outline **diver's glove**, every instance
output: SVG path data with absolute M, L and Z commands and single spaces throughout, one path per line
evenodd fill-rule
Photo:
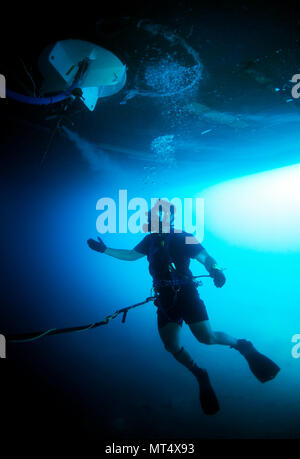
M 214 283 L 217 288 L 220 288 L 225 284 L 226 280 L 224 273 L 223 275 L 223 270 L 215 265 L 213 265 L 210 269 L 209 271 L 210 275 L 213 279 Z
M 97 241 L 93 239 L 89 239 L 87 242 L 90 248 L 101 253 L 104 253 L 107 247 L 103 242 L 101 238 L 99 236 Z

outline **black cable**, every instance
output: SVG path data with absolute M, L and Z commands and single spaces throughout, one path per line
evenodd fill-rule
M 123 313 L 122 323 L 124 323 L 126 319 L 127 314 L 129 310 L 145 304 L 156 299 L 152 296 L 147 298 L 143 301 L 119 310 L 112 314 L 106 317 L 104 320 L 86 325 L 57 329 L 55 328 L 42 331 L 36 332 L 17 334 L 5 335 L 6 341 L 18 343 L 23 342 L 28 342 L 36 340 L 44 336 L 48 336 L 58 334 L 73 332 L 87 331 L 87 330 L 108 324 L 109 321 L 117 317 L 118 315 Z
M 6 341 L 11 343 L 15 343 L 30 342 L 46 336 L 74 332 L 86 331 L 93 328 L 108 324 L 109 321 L 117 317 L 118 315 L 123 314 L 122 323 L 125 323 L 126 318 L 129 310 L 138 307 L 147 303 L 155 300 L 155 296 L 150 296 L 143 301 L 127 307 L 121 309 L 106 317 L 104 320 L 86 325 L 83 325 L 65 328 L 58 329 L 54 328 L 37 332 L 33 332 L 18 334 L 5 335 Z M 209 275 L 202 275 L 198 276 L 193 276 L 193 279 L 204 277 L 212 277 Z

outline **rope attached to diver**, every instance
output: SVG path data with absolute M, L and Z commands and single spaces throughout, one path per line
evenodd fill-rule
M 86 325 L 72 327 L 59 329 L 54 328 L 43 331 L 28 333 L 8 335 L 5 336 L 7 342 L 13 342 L 17 343 L 33 341 L 46 336 L 71 332 L 77 332 L 84 331 L 104 325 L 108 324 L 110 320 L 115 319 L 118 315 L 123 314 L 122 323 L 125 323 L 126 318 L 129 310 L 145 304 L 151 301 L 154 301 L 155 297 L 154 296 L 150 296 L 143 301 L 127 307 L 121 309 L 106 317 L 104 320 Z
M 54 328 L 42 331 L 36 332 L 32 332 L 20 334 L 16 334 L 6 335 L 5 336 L 7 342 L 16 343 L 30 342 L 41 338 L 47 336 L 65 333 L 74 332 L 86 331 L 109 323 L 109 321 L 117 317 L 118 315 L 123 314 L 122 323 L 125 323 L 128 311 L 132 309 L 143 305 L 155 300 L 157 296 L 150 296 L 143 301 L 116 311 L 112 314 L 104 318 L 104 320 L 86 325 L 65 328 L 59 329 Z M 212 277 L 209 275 L 202 275 L 198 276 L 193 276 L 190 280 L 202 277 Z

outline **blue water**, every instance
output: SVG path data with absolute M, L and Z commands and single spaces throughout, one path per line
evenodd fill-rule
M 207 228 L 203 244 L 226 270 L 227 284 L 218 291 L 208 278 L 199 290 L 206 304 L 213 328 L 235 336 L 252 340 L 259 350 L 274 359 L 282 369 L 276 380 L 263 385 L 254 378 L 244 360 L 236 351 L 220 346 L 208 346 L 198 343 L 185 325 L 182 331 L 182 343 L 200 365 L 207 368 L 220 401 L 221 412 L 213 418 L 205 417 L 198 403 L 198 389 L 195 379 L 165 351 L 158 335 L 156 323 L 156 308 L 151 303 L 130 312 L 124 325 L 119 317 L 103 327 L 85 332 L 49 337 L 32 343 L 8 345 L 8 359 L 17 359 L 20 352 L 23 360 L 33 362 L 39 379 L 47 378 L 52 391 L 68 395 L 70 399 L 65 406 L 67 412 L 70 404 L 84 431 L 90 435 L 101 427 L 107 435 L 118 437 L 135 436 L 157 436 L 215 438 L 298 437 L 297 420 L 300 414 L 298 384 L 299 361 L 291 356 L 292 336 L 299 332 L 298 252 L 291 249 L 283 252 L 260 247 L 258 251 L 249 243 L 248 247 L 220 234 L 216 235 Z M 113 259 L 90 250 L 85 242 L 88 237 L 96 237 L 96 201 L 103 196 L 116 196 L 115 187 L 108 183 L 102 184 L 96 175 L 87 174 L 81 179 L 51 177 L 46 181 L 36 180 L 10 189 L 6 221 L 7 232 L 4 236 L 4 257 L 7 279 L 3 294 L 10 309 L 10 333 L 79 325 L 100 320 L 119 308 L 141 301 L 150 294 L 151 282 L 145 258 L 131 263 Z M 140 234 L 107 234 L 102 237 L 109 247 L 132 248 L 142 238 Z M 194 260 L 192 266 L 194 274 L 205 274 L 204 268 Z M 134 186 L 130 186 L 129 196 L 135 197 Z
M 231 49 L 232 36 L 222 34 L 222 16 L 214 19 L 215 30 L 205 23 L 199 38 L 189 27 L 192 49 L 177 43 L 191 68 L 195 69 L 194 48 L 204 67 L 196 85 L 182 93 L 183 61 L 179 51 L 166 59 L 170 43 L 158 45 L 168 47 L 147 63 L 147 52 L 134 73 L 123 93 L 99 105 L 93 114 L 83 112 L 82 121 L 56 138 L 42 167 L 39 162 L 47 134 L 24 127 L 6 142 L 12 162 L 1 183 L 3 193 L 1 234 L 2 280 L 2 333 L 6 334 L 73 326 L 99 321 L 116 310 L 143 300 L 150 294 L 151 280 L 145 258 L 132 262 L 119 261 L 89 250 L 86 240 L 96 238 L 97 202 L 102 197 L 118 198 L 119 189 L 126 189 L 129 197 L 205 198 L 203 245 L 225 270 L 227 281 L 223 289 L 216 289 L 210 279 L 205 279 L 199 292 L 206 305 L 212 326 L 215 330 L 251 340 L 258 349 L 277 362 L 282 369 L 274 381 L 262 384 L 252 375 L 245 360 L 236 351 L 223 346 L 209 346 L 197 342 L 185 324 L 182 330 L 182 343 L 199 365 L 207 369 L 220 402 L 221 411 L 211 418 L 204 415 L 198 402 L 198 388 L 194 377 L 165 351 L 157 331 L 155 306 L 151 303 L 129 312 L 125 325 L 119 316 L 105 326 L 84 332 L 47 337 L 30 343 L 7 345 L 7 361 L 13 365 L 15 374 L 9 399 L 13 412 L 31 413 L 31 429 L 47 429 L 49 421 L 63 433 L 67 428 L 84 438 L 94 439 L 98 435 L 104 438 L 299 438 L 300 395 L 298 390 L 300 361 L 292 355 L 292 337 L 300 333 L 299 240 L 299 105 L 276 101 L 261 88 L 246 83 L 242 97 L 227 70 L 246 55 L 251 58 L 260 52 L 274 52 L 271 36 L 276 37 L 274 47 L 280 44 L 277 31 L 267 20 L 267 41 L 249 42 L 242 21 L 237 28 L 245 45 Z M 143 234 L 103 234 L 105 245 L 116 248 L 134 248 Z M 215 110 L 213 121 L 186 110 L 186 105 L 195 102 Z M 222 44 L 224 76 L 215 71 L 216 43 Z M 146 83 L 157 84 L 157 71 L 163 61 L 166 81 L 159 82 L 159 87 L 147 87 Z M 167 97 L 172 80 L 166 70 L 169 61 L 177 94 Z M 191 265 L 194 275 L 206 274 L 203 266 L 193 260 Z M 198 41 L 206 34 L 212 41 L 202 51 Z M 223 101 L 222 90 L 233 97 Z M 147 97 L 155 91 L 160 95 Z M 151 80 L 151 69 L 156 72 Z

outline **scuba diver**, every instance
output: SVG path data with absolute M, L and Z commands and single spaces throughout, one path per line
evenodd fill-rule
M 189 268 L 191 258 L 200 262 L 205 267 L 217 288 L 221 288 L 226 280 L 222 269 L 217 264 L 215 260 L 197 240 L 189 233 L 174 229 L 174 206 L 166 201 L 158 200 L 156 204 L 148 213 L 147 236 L 131 250 L 108 248 L 99 236 L 97 240 L 91 239 L 87 241 L 90 248 L 96 251 L 121 260 L 134 261 L 146 256 L 149 263 L 149 271 L 153 279 L 153 286 L 155 293 L 155 299 L 154 303 L 157 307 L 158 332 L 165 348 L 177 361 L 188 369 L 196 378 L 199 384 L 200 401 L 203 411 L 207 415 L 216 414 L 219 410 L 219 403 L 211 383 L 206 369 L 200 368 L 180 343 L 180 331 L 184 320 L 193 334 L 200 343 L 226 345 L 238 351 L 247 361 L 252 372 L 259 381 L 263 383 L 272 379 L 276 376 L 280 369 L 273 361 L 256 350 L 252 343 L 244 339 L 236 339 L 223 332 L 212 330 L 204 302 L 199 296 L 195 280 Z

